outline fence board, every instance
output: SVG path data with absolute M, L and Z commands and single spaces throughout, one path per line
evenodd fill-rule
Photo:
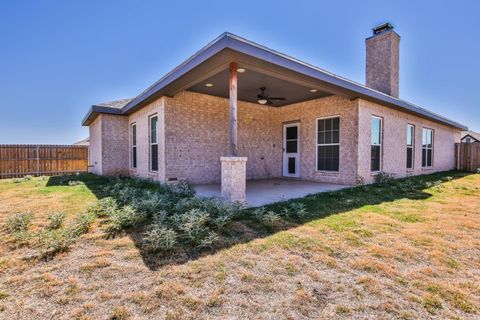
M 475 142 L 473 143 L 457 143 L 455 147 L 455 154 L 456 166 L 458 170 L 462 170 L 472 172 L 477 172 L 480 168 L 480 142 Z
M 86 172 L 88 167 L 88 146 L 56 145 L 0 145 L 0 179 L 5 178 L 13 178 L 22 177 L 26 175 L 40 176 L 45 175 L 49 176 L 80 172 Z

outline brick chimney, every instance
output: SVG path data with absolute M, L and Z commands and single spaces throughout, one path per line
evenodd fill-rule
M 399 97 L 399 51 L 400 37 L 393 29 L 394 27 L 389 23 L 385 23 L 372 29 L 374 35 L 366 39 L 366 86 L 397 98 Z

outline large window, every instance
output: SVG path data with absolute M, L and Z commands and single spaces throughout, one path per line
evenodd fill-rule
M 427 168 L 432 167 L 433 163 L 433 130 L 429 129 L 423 128 L 422 133 L 422 167 Z
M 382 118 L 373 116 L 371 119 L 371 172 L 381 171 L 382 142 Z
M 136 124 L 132 124 L 131 127 L 131 167 L 133 168 L 137 168 L 137 141 Z
M 413 169 L 414 167 L 414 149 L 415 133 L 415 129 L 414 125 L 408 124 L 407 127 L 407 136 L 406 147 L 407 155 L 406 153 L 407 159 L 406 168 L 409 169 Z
M 158 117 L 157 116 L 153 116 L 151 117 L 150 118 L 149 125 L 150 133 L 149 137 L 150 141 L 150 171 L 158 171 L 158 121 Z
M 317 120 L 317 171 L 339 171 L 339 151 L 340 121 L 339 117 L 333 117 L 331 118 L 323 118 Z

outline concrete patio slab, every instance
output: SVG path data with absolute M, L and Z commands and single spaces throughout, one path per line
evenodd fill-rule
M 255 207 L 296 198 L 300 198 L 311 194 L 338 190 L 349 187 L 346 185 L 332 184 L 298 180 L 276 178 L 278 179 L 253 180 L 247 181 L 246 192 L 246 201 L 248 205 Z M 221 188 L 220 184 L 206 184 L 204 185 L 195 185 L 194 187 L 198 196 L 203 197 L 210 197 L 221 198 Z

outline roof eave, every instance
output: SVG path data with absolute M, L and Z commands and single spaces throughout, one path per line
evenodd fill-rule
M 135 111 L 148 101 L 156 96 L 162 95 L 162 90 L 167 86 L 224 49 L 230 49 L 277 65 L 290 70 L 335 86 L 344 91 L 350 96 L 362 98 L 385 104 L 400 109 L 404 109 L 410 112 L 435 121 L 440 122 L 455 128 L 463 130 L 469 130 L 466 126 L 404 101 L 369 88 L 363 85 L 339 76 L 289 56 L 260 45 L 230 33 L 224 33 L 192 56 L 183 63 L 162 78 L 127 104 L 121 110 L 121 114 L 129 114 Z
M 102 106 L 92 105 L 91 107 L 85 116 L 82 122 L 83 127 L 84 126 L 89 126 L 96 118 L 99 114 L 123 115 L 122 110 L 118 108 L 111 108 Z

